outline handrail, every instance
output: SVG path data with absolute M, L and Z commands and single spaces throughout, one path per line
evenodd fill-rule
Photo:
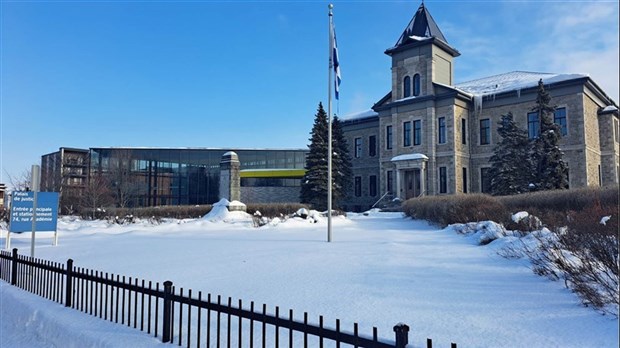
M 377 201 L 371 206 L 371 210 L 373 208 L 381 201 L 390 193 L 390 191 L 386 191 L 386 193 Z

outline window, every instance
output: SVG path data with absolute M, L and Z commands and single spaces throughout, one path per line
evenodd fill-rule
M 484 193 L 490 193 L 490 185 L 489 168 L 481 168 L 480 171 L 480 182 L 481 192 Z
M 387 191 L 391 193 L 393 192 L 393 171 L 389 170 L 391 171 L 387 171 Z
M 439 144 L 442 144 L 446 142 L 446 130 L 445 117 L 440 117 L 438 120 L 438 140 Z
M 416 145 L 420 145 L 421 143 L 421 120 L 416 120 L 414 121 L 413 122 L 413 144 Z
M 598 178 L 599 186 L 602 186 L 602 177 L 601 166 L 599 163 L 598 168 Z
M 354 192 L 356 197 L 360 197 L 361 195 L 361 178 L 360 176 L 356 176 L 354 180 Z
M 392 149 L 392 127 L 393 126 L 389 125 L 387 126 L 386 127 L 386 148 L 388 149 Z
M 362 147 L 362 139 L 358 137 L 354 139 L 354 156 L 355 158 L 359 158 L 361 157 Z
M 467 182 L 468 184 L 467 177 L 467 168 L 463 167 L 462 170 L 462 179 L 463 193 L 468 193 Z
M 376 136 L 372 135 L 374 136 L 369 136 L 369 148 L 368 150 L 369 156 L 374 157 L 376 154 Z
M 531 112 L 527 114 L 528 124 L 528 135 L 530 139 L 532 139 L 537 138 L 540 134 L 540 127 L 539 123 L 538 114 L 537 112 Z
M 461 138 L 462 144 L 466 144 L 467 143 L 466 138 L 467 140 L 467 132 L 466 123 L 466 119 L 461 119 Z
M 447 193 L 447 168 L 445 167 L 440 167 L 439 170 L 439 193 Z
M 614 136 L 615 142 L 619 142 L 620 132 L 620 128 L 619 123 L 617 119 L 615 119 L 613 120 L 614 124 Z
M 411 146 L 411 122 L 409 121 L 403 123 L 403 145 L 404 147 Z
M 406 98 L 411 96 L 411 78 L 408 76 L 406 76 L 403 81 L 403 98 Z
M 554 123 L 558 125 L 560 128 L 562 137 L 567 135 L 567 123 L 566 112 L 566 108 L 559 108 L 554 111 Z
M 413 95 L 415 96 L 419 96 L 420 94 L 420 76 L 419 74 L 415 74 L 413 80 Z
M 371 197 L 375 197 L 377 194 L 377 176 L 373 175 L 372 174 L 369 178 L 369 194 Z
M 490 119 L 484 119 L 480 120 L 480 145 L 486 145 L 490 144 Z

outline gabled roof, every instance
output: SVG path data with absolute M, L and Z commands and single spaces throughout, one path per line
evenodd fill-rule
M 460 55 L 460 53 L 449 45 L 446 39 L 433 18 L 422 2 L 414 16 L 401 35 L 394 47 L 388 49 L 385 53 L 390 54 L 405 46 L 416 46 L 421 44 L 434 43 L 441 47 L 454 56 Z

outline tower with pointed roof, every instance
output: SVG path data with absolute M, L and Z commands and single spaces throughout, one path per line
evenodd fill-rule
M 392 101 L 408 97 L 429 95 L 433 93 L 433 82 L 449 85 L 453 85 L 453 59 L 461 54 L 449 44 L 425 5 L 422 3 L 394 46 L 384 52 L 392 58 Z

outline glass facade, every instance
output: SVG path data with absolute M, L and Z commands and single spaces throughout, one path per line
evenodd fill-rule
M 210 204 L 218 201 L 219 193 L 220 159 L 225 152 L 234 151 L 238 155 L 242 174 L 244 170 L 258 170 L 256 178 L 246 175 L 242 175 L 241 186 L 299 186 L 302 175 L 299 170 L 304 168 L 307 151 L 303 149 L 285 150 L 253 149 L 216 149 L 184 148 L 180 149 L 156 148 L 90 148 L 90 176 L 101 175 L 110 179 L 112 189 L 127 190 L 131 198 L 130 206 L 186 205 L 191 204 Z M 272 176 L 265 175 L 265 169 L 273 169 Z M 283 169 L 297 169 L 297 171 L 287 171 Z

